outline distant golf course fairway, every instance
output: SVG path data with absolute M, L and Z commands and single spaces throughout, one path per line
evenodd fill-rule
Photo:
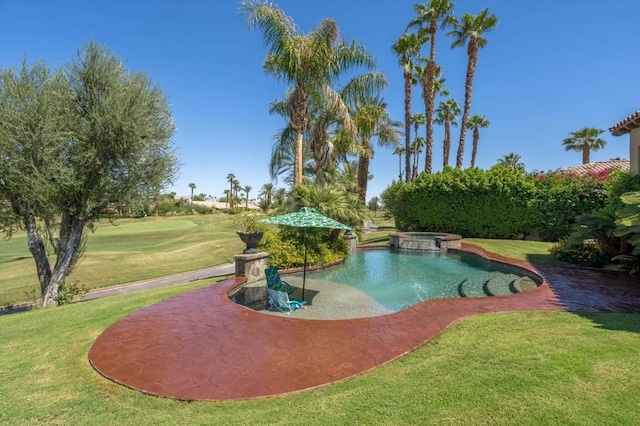
M 66 280 L 71 283 L 76 281 L 90 289 L 110 286 L 210 267 L 234 261 L 233 255 L 239 253 L 244 246 L 235 233 L 234 216 L 222 214 L 167 217 L 151 217 L 136 219 L 120 219 L 114 222 L 115 226 L 106 220 L 99 223 L 94 233 L 88 232 L 86 251 L 75 270 Z M 0 239 L 0 306 L 23 301 L 39 300 L 39 287 L 33 259 L 27 247 L 26 233 L 20 232 L 8 239 Z M 50 260 L 55 261 L 53 255 Z

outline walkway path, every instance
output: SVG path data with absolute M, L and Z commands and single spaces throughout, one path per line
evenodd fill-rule
M 232 263 L 209 268 L 157 278 L 151 279 L 110 287 L 93 290 L 86 294 L 82 300 L 85 301 L 125 293 L 159 287 L 192 281 L 222 276 L 231 275 L 235 273 L 235 265 Z
M 534 310 L 567 310 L 579 305 L 584 310 L 617 309 L 614 299 L 627 298 L 625 307 L 631 312 L 640 312 L 640 288 L 624 275 L 595 273 L 574 275 L 573 270 L 562 276 L 551 270 L 541 272 L 550 279 L 534 290 L 509 296 L 431 300 L 394 314 L 374 317 L 342 320 L 309 320 L 261 314 L 231 302 L 227 294 L 230 289 L 241 283 L 241 279 L 233 279 L 177 296 L 133 313 L 112 325 L 96 340 L 89 353 L 90 363 L 104 376 L 128 387 L 150 394 L 186 400 L 234 400 L 291 393 L 324 385 L 362 373 L 391 361 L 413 350 L 438 334 L 459 318 L 480 313 Z M 583 288 L 594 288 L 593 295 L 605 288 L 607 293 L 614 294 L 605 307 L 587 306 L 589 300 L 580 297 Z M 526 262 L 512 262 L 534 271 L 534 266 Z M 465 245 L 466 250 L 479 251 L 477 247 Z M 553 281 L 560 275 L 558 292 Z M 488 255 L 495 260 L 507 260 L 498 256 Z

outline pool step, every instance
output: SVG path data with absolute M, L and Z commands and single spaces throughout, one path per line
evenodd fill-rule
M 526 276 L 520 276 L 513 274 L 507 274 L 496 272 L 486 272 L 481 274 L 468 278 L 461 282 L 458 286 L 458 293 L 460 297 L 480 297 L 506 295 L 522 292 L 536 288 L 539 284 L 533 279 Z
M 486 297 L 487 295 L 484 290 L 484 286 L 486 282 L 493 278 L 502 274 L 495 272 L 487 272 L 485 273 L 479 274 L 466 279 L 459 284 L 458 288 L 458 292 L 461 297 Z
M 510 286 L 511 291 L 514 293 L 522 292 L 536 288 L 538 285 L 535 280 L 527 276 L 523 276 L 513 281 Z
M 515 293 L 511 290 L 511 286 L 513 282 L 520 278 L 519 276 L 512 274 L 501 274 L 501 275 L 493 277 L 484 284 L 483 289 L 486 294 L 490 296 L 508 295 Z

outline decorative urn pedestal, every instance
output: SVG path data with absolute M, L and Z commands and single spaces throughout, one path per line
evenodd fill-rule
M 263 232 L 256 232 L 236 231 L 242 241 L 246 244 L 246 248 L 243 251 L 244 254 L 249 254 L 258 253 L 257 245 L 260 241 L 263 236 Z

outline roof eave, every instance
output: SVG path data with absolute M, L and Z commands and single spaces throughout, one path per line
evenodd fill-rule
M 630 132 L 635 129 L 640 128 L 640 109 L 633 114 L 629 116 L 613 126 L 609 127 L 610 133 L 614 136 L 621 136 Z

